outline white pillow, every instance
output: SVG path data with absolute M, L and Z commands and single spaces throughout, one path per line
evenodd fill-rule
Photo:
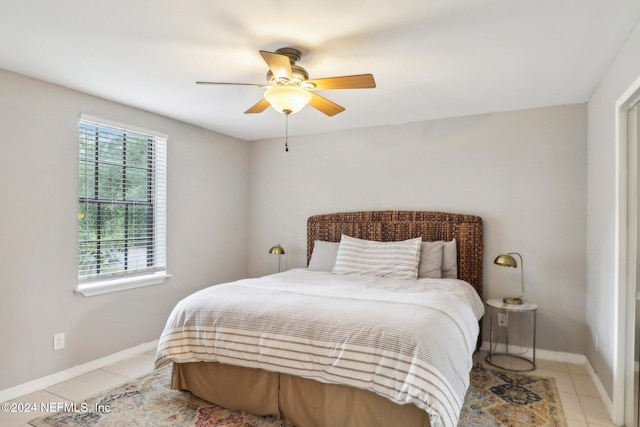
M 442 278 L 451 278 L 458 279 L 457 264 L 457 244 L 455 238 L 451 241 L 447 242 L 443 242 L 443 248 L 442 271 Z
M 378 242 L 353 238 L 342 234 L 335 264 L 332 273 L 337 274 L 366 274 L 387 277 L 392 277 L 410 279 L 417 279 L 422 239 L 418 238 L 395 242 Z
M 434 242 L 421 242 L 421 248 L 420 261 L 419 265 L 418 278 L 442 278 L 443 247 L 444 241 L 436 241 Z
M 314 246 L 308 268 L 309 270 L 314 271 L 332 272 L 336 260 L 339 244 L 339 242 L 332 242 L 317 240 L 314 241 Z

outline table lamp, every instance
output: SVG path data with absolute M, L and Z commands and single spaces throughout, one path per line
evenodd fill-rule
M 506 297 L 502 299 L 505 304 L 511 304 L 518 305 L 523 303 L 524 295 L 524 265 L 522 256 L 518 253 L 509 253 L 507 254 L 501 254 L 494 260 L 494 264 L 507 267 L 517 268 L 518 264 L 516 260 L 512 255 L 516 255 L 520 258 L 521 280 L 521 296 L 517 297 Z
M 279 245 L 281 244 L 277 244 L 269 249 L 268 253 L 271 254 L 278 255 L 278 272 L 282 271 L 281 270 L 280 262 L 281 260 L 281 256 L 285 254 L 285 250 Z

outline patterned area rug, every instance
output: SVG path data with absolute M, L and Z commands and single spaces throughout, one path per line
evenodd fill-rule
M 566 422 L 559 395 L 554 379 L 485 369 L 471 371 L 471 384 L 466 396 L 458 426 L 471 427 L 508 427 L 543 426 L 566 427 Z
M 283 421 L 268 417 L 259 417 L 245 412 L 229 410 L 202 400 L 189 393 L 169 389 L 171 368 L 167 366 L 135 381 L 120 386 L 85 402 L 79 403 L 68 412 L 61 412 L 34 420 L 29 423 L 37 427 L 110 427 L 134 426 L 211 427 L 292 427 Z M 498 427 L 551 426 L 566 427 L 565 421 L 557 390 L 553 379 L 482 369 L 471 373 L 471 383 L 462 411 L 458 427 Z

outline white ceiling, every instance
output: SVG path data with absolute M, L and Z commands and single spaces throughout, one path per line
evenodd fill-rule
M 240 86 L 195 86 L 197 80 L 264 83 L 267 67 L 257 51 L 292 46 L 304 52 L 300 63 L 313 78 L 372 73 L 378 85 L 375 89 L 337 90 L 317 92 L 345 107 L 347 111 L 330 118 L 308 106 L 289 118 L 289 135 L 314 133 L 500 111 L 586 102 L 640 16 L 640 0 L 328 0 L 320 1 L 296 0 L 2 0 L 0 6 L 0 67 L 173 118 L 245 140 L 279 137 L 284 135 L 285 117 L 269 108 L 263 114 L 242 114 L 261 98 L 264 88 Z

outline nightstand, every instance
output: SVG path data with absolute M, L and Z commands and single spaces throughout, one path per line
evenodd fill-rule
M 485 359 L 488 364 L 505 370 L 522 372 L 531 371 L 536 369 L 536 350 L 535 346 L 536 330 L 536 317 L 537 305 L 532 303 L 525 302 L 519 305 L 513 304 L 506 304 L 500 299 L 491 299 L 485 302 L 489 308 L 490 322 L 490 331 L 489 353 Z M 530 359 L 520 354 L 509 353 L 509 314 L 520 314 L 528 316 L 532 333 L 532 347 L 533 353 Z M 505 329 L 505 352 L 494 352 L 498 342 L 499 334 L 495 333 L 494 329 L 496 325 Z M 513 358 L 525 361 L 527 366 L 523 368 L 507 367 L 499 361 L 494 359 L 508 359 Z M 499 314 L 503 314 L 506 321 L 505 326 L 500 325 L 497 318 Z

